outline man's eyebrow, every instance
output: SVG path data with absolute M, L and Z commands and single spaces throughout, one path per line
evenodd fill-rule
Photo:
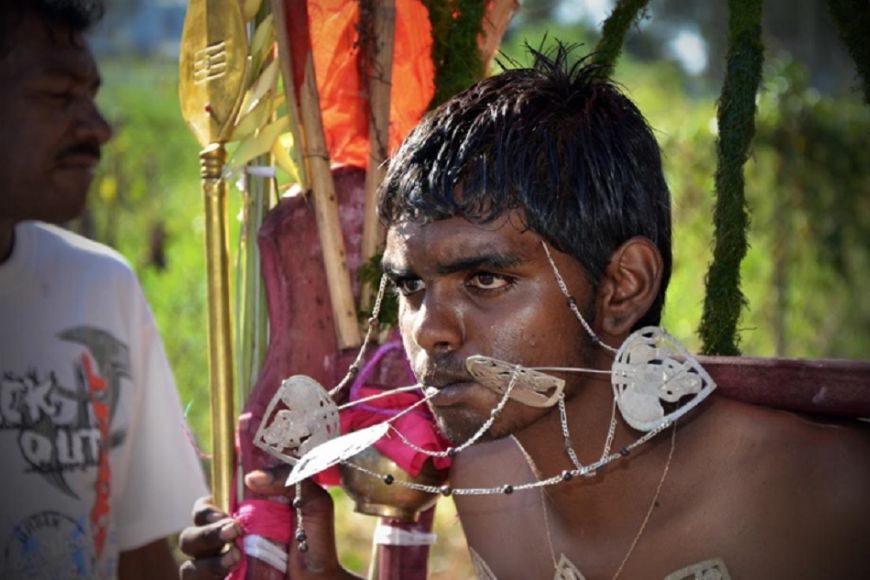
M 436 265 L 436 273 L 443 275 L 477 269 L 494 269 L 498 270 L 513 267 L 521 263 L 523 259 L 517 255 L 498 252 L 481 254 L 465 257 L 458 257 Z M 382 270 L 384 274 L 393 279 L 413 277 L 417 275 L 412 269 L 395 264 L 385 259 L 382 263 Z
M 478 269 L 504 269 L 512 267 L 522 262 L 522 259 L 518 255 L 496 252 L 480 254 L 472 256 L 456 258 L 436 266 L 437 273 L 444 275 L 464 271 Z
M 88 70 L 84 70 L 80 67 L 71 66 L 62 62 L 50 62 L 39 71 L 41 76 L 47 78 L 59 78 L 68 79 L 76 83 L 86 84 L 88 88 L 96 91 L 100 89 L 102 85 L 102 76 L 96 71 Z

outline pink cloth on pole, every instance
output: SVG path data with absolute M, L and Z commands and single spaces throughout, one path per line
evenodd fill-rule
M 287 504 L 269 500 L 243 500 L 234 512 L 233 517 L 241 526 L 243 534 L 236 540 L 236 544 L 242 555 L 241 560 L 237 568 L 226 577 L 230 580 L 242 580 L 246 577 L 247 567 L 247 558 L 243 546 L 243 538 L 247 535 L 255 534 L 285 545 L 290 543 L 293 524 L 293 516 L 291 507 Z
M 340 426 L 342 434 L 358 430 L 386 420 L 420 400 L 422 393 L 411 391 L 392 394 L 348 408 L 340 412 Z M 449 447 L 449 443 L 439 432 L 431 414 L 425 406 L 421 405 L 412 411 L 395 420 L 392 425 L 417 447 L 430 451 L 443 451 Z M 413 478 L 419 474 L 428 456 L 409 447 L 396 434 L 389 434 L 373 445 L 377 450 L 392 460 Z M 402 342 L 395 340 L 383 345 L 374 353 L 352 385 L 349 396 L 350 402 L 381 393 L 390 388 L 366 383 L 382 359 L 391 351 L 402 350 Z M 318 475 L 316 480 L 322 485 L 337 485 L 340 480 L 338 468 L 334 467 Z M 452 463 L 449 457 L 431 457 L 434 467 L 438 469 L 446 469 Z M 405 359 L 409 382 L 417 381 Z

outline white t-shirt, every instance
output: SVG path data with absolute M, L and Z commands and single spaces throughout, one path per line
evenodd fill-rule
M 16 226 L 13 253 L 0 267 L 0 579 L 55 580 L 116 577 L 119 554 L 175 533 L 189 523 L 193 501 L 206 493 L 202 471 L 186 429 L 175 385 L 153 318 L 134 273 L 117 252 L 57 227 L 26 221 Z

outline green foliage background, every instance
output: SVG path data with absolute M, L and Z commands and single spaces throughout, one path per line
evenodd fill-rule
M 862 104 L 858 93 L 824 97 L 808 87 L 803 69 L 786 56 L 768 58 L 758 102 L 757 133 L 746 169 L 746 193 L 751 212 L 750 249 L 742 268 L 743 289 L 749 304 L 740 320 L 741 346 L 746 356 L 833 357 L 862 359 L 870 349 L 870 251 L 870 166 L 867 162 L 867 136 L 870 132 L 870 108 Z M 76 228 L 115 247 L 128 257 L 138 272 L 157 319 L 193 433 L 206 453 L 209 447 L 204 268 L 202 253 L 203 220 L 198 177 L 198 147 L 181 120 L 177 102 L 177 72 L 175 62 L 102 61 L 105 80 L 100 102 L 116 130 L 94 185 L 87 212 Z M 692 85 L 673 62 L 637 63 L 622 57 L 615 75 L 647 116 L 664 151 L 667 175 L 673 196 L 675 266 L 665 312 L 665 325 L 693 351 L 700 347 L 696 332 L 700 319 L 706 273 L 711 253 L 716 95 L 685 90 Z M 443 540 L 436 546 L 432 578 L 466 577 L 469 570 L 456 527 L 455 514 L 448 504 L 438 517 Z M 361 572 L 368 558 L 368 539 L 374 520 L 349 515 L 339 523 L 339 532 L 352 539 L 344 553 L 345 563 Z M 522 41 L 538 47 L 546 28 L 531 26 L 508 37 L 501 50 L 523 63 Z M 582 27 L 559 27 L 548 24 L 549 37 L 594 45 Z M 238 195 L 234 195 L 230 216 L 238 212 Z M 351 511 L 342 497 L 340 513 Z

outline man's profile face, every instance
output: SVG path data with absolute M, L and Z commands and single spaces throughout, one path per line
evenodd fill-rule
M 51 29 L 35 15 L 27 11 L 4 44 L 9 48 L 0 57 L 0 125 L 4 134 L 0 146 L 0 218 L 13 221 L 32 219 L 60 222 L 73 218 L 82 211 L 95 166 L 99 160 L 100 148 L 111 136 L 111 130 L 97 109 L 94 100 L 100 81 L 96 64 L 82 37 L 60 26 Z
M 489 416 L 501 397 L 471 381 L 464 362 L 469 355 L 480 354 L 527 366 L 589 366 L 589 339 L 568 308 L 556 283 L 538 234 L 523 228 L 518 212 L 509 213 L 488 224 L 476 225 L 462 218 L 450 218 L 425 224 L 402 222 L 389 227 L 383 265 L 400 293 L 399 325 L 406 351 L 418 380 L 424 385 L 441 389 L 429 403 L 444 434 L 456 444 L 466 441 Z M 486 437 L 500 438 L 533 422 L 547 412 L 510 401 Z M 557 264 L 582 310 L 594 302 L 590 287 L 576 260 L 555 251 Z

